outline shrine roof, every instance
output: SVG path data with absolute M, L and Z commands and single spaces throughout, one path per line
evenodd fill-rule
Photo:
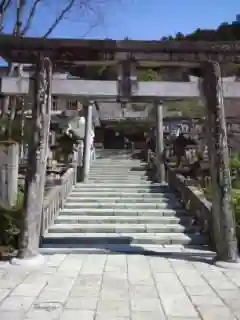
M 129 57 L 138 61 L 149 61 L 183 63 L 184 62 L 200 62 L 212 59 L 221 62 L 240 63 L 240 41 L 218 42 L 188 41 L 189 40 L 177 41 L 173 40 L 169 41 L 150 41 L 128 40 L 111 40 L 107 39 L 103 40 L 57 39 L 49 39 L 29 37 L 20 38 L 10 35 L 0 35 L 0 56 L 9 61 L 23 63 L 34 63 L 38 54 L 41 53 L 50 57 L 54 63 L 61 65 L 74 63 L 77 62 L 85 64 L 113 64 Z

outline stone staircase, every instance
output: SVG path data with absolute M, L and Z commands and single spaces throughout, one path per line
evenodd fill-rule
M 153 246 L 178 244 L 187 245 L 201 245 L 206 244 L 206 239 L 198 233 L 196 227 L 192 225 L 193 217 L 185 212 L 175 196 L 166 184 L 152 183 L 146 174 L 146 163 L 134 158 L 131 153 L 121 151 L 105 150 L 99 154 L 92 166 L 88 183 L 78 183 L 74 188 L 68 198 L 63 209 L 54 223 L 44 235 L 42 245 L 42 251 L 72 251 L 91 250 L 98 251 L 139 250 L 147 246 Z

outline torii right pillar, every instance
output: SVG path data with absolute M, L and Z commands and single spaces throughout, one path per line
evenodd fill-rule
M 155 101 L 154 104 L 156 119 L 156 130 L 155 128 L 156 134 L 156 154 L 157 174 L 157 178 L 160 183 L 165 183 L 165 166 L 163 161 L 164 147 L 163 125 L 163 103 L 160 101 Z
M 202 85 L 203 93 L 206 103 L 208 127 L 208 147 L 212 185 L 212 230 L 209 231 L 213 233 L 214 243 L 217 256 L 216 255 L 216 260 L 220 262 L 238 262 L 238 252 L 236 234 L 236 223 L 231 201 L 232 193 L 230 167 L 229 154 L 227 138 L 224 104 L 223 89 L 220 66 L 218 62 L 210 61 L 203 66 L 203 81 Z

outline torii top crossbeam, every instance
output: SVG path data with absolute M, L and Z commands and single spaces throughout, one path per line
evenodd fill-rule
M 179 65 L 186 63 L 194 64 L 212 60 L 218 61 L 220 63 L 240 64 L 240 41 L 230 42 L 215 42 L 193 41 L 184 40 L 182 41 L 153 41 L 119 40 L 91 40 L 57 39 L 31 38 L 32 37 L 20 38 L 9 35 L 0 35 L 0 56 L 6 60 L 18 63 L 35 63 L 38 53 L 50 57 L 55 65 L 62 65 L 76 63 L 87 65 L 110 64 L 114 64 L 127 59 L 131 59 L 136 61 L 143 65 L 148 62 L 154 62 L 158 64 L 164 63 L 168 64 L 175 63 Z

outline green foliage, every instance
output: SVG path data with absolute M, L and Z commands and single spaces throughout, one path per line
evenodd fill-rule
M 146 69 L 148 70 L 139 70 L 138 75 L 139 80 L 142 81 L 161 81 L 160 76 L 155 70 L 151 69 Z
M 167 37 L 166 36 L 162 38 L 163 41 L 178 40 L 204 41 L 233 41 L 240 40 L 240 24 L 235 22 L 231 23 L 223 23 L 216 29 L 197 29 L 193 32 L 191 34 L 185 35 L 179 32 L 174 36 L 176 37 L 171 36 Z
M 230 161 L 231 168 L 232 184 L 233 188 L 238 189 L 240 189 L 240 153 L 236 153 L 232 155 Z
M 167 103 L 166 101 L 167 111 L 171 112 L 174 111 L 178 112 L 177 111 L 181 112 L 183 117 L 198 118 L 202 118 L 206 115 L 206 111 L 204 106 L 200 105 L 199 104 L 197 100 L 195 101 L 191 101 L 185 100 L 187 101 L 172 102 L 168 101 Z
M 237 225 L 240 226 L 240 189 L 233 189 L 232 192 L 232 203 L 235 216 L 236 222 Z M 204 191 L 207 199 L 210 201 L 212 200 L 213 191 L 211 187 L 207 187 L 209 188 L 205 188 Z
M 20 223 L 22 215 L 24 196 L 23 192 L 19 191 L 16 205 L 12 208 L 11 209 L 5 208 L 2 204 L 0 207 L 0 245 L 7 246 L 15 248 L 17 248 L 18 242 L 18 238 L 20 231 Z
M 11 136 L 11 140 L 21 143 L 22 142 L 21 131 L 21 119 L 20 117 L 16 117 L 12 122 Z M 23 143 L 28 143 L 31 136 L 31 131 L 32 133 L 31 126 L 31 120 L 29 119 L 25 119 L 24 124 L 24 130 Z M 5 127 L 8 122 L 8 120 L 6 119 L 0 119 L 0 125 L 1 127 Z M 6 138 L 7 137 L 3 134 L 0 134 L 0 140 L 5 140 Z
M 232 156 L 230 161 L 232 174 L 232 184 L 233 188 L 232 193 L 232 203 L 235 215 L 237 225 L 240 226 L 240 179 L 239 175 L 240 165 L 240 153 L 237 153 Z M 210 185 L 209 187 L 204 190 L 207 199 L 210 201 L 212 200 L 212 196 L 214 191 Z
M 230 160 L 231 169 L 234 169 L 239 170 L 240 168 L 240 153 L 237 153 L 233 154 Z
M 236 224 L 240 226 L 240 190 L 236 189 L 234 189 L 233 192 L 232 196 L 232 200 L 234 211 L 235 212 Z

